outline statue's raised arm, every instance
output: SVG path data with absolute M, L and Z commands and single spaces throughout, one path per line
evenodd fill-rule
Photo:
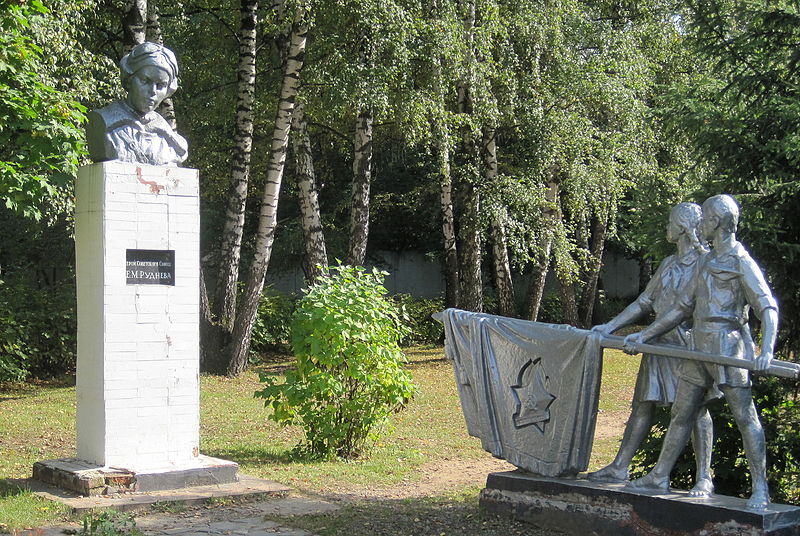
M 188 153 L 187 141 L 174 131 L 166 120 L 156 110 L 163 100 L 171 96 L 178 89 L 178 66 L 174 53 L 162 45 L 145 41 L 133 48 L 120 62 L 122 85 L 127 93 L 127 97 L 102 108 L 89 112 L 86 130 L 89 155 L 94 162 L 114 160 L 162 166 L 178 166 L 186 160 Z

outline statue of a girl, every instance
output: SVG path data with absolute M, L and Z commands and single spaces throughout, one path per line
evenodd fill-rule
M 133 48 L 120 62 L 122 84 L 128 94 L 126 98 L 99 109 L 89 112 L 86 130 L 89 153 L 94 162 L 117 160 L 161 166 L 178 166 L 187 159 L 188 149 L 186 140 L 174 131 L 163 117 L 155 111 L 164 99 L 172 95 L 178 87 L 178 68 L 175 56 L 171 51 L 160 44 L 145 42 Z

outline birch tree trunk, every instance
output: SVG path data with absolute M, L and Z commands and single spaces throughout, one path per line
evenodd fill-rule
M 551 257 L 554 227 L 560 216 L 558 209 L 558 183 L 549 181 L 546 195 L 546 200 L 550 206 L 545 209 L 543 218 L 547 227 L 541 237 L 538 246 L 540 253 L 539 261 L 535 263 L 529 285 L 526 307 L 526 319 L 533 321 L 537 321 L 542 299 L 544 294 L 546 280 L 551 262 Z
M 444 134 L 444 130 L 436 120 L 434 127 L 436 149 L 440 179 L 440 200 L 442 216 L 442 229 L 444 241 L 445 263 L 445 308 L 452 308 L 459 307 L 459 266 L 456 241 L 455 222 L 453 202 L 453 188 L 450 163 L 450 150 L 448 138 Z
M 303 66 L 308 28 L 306 20 L 306 10 L 298 7 L 295 11 L 289 47 L 274 125 L 268 170 L 261 203 L 254 258 L 248 276 L 241 304 L 236 320 L 230 347 L 230 358 L 227 372 L 229 376 L 237 376 L 247 368 L 252 329 L 262 291 L 271 253 L 277 219 L 277 211 L 280 188 L 284 170 L 289 135 L 301 71 Z
M 471 176 L 461 184 L 463 209 L 460 220 L 459 244 L 458 251 L 460 258 L 459 274 L 461 278 L 460 294 L 461 298 L 460 307 L 468 311 L 483 312 L 483 299 L 481 269 L 482 248 L 480 214 L 480 197 L 477 185 L 479 181 L 477 176 L 478 160 L 475 149 L 476 145 L 470 126 L 466 123 L 461 130 L 461 150 L 462 163 Z M 474 60 L 472 56 L 473 36 L 476 15 L 474 0 L 466 2 L 463 19 L 465 38 L 468 50 L 467 62 L 471 71 Z M 462 80 L 458 86 L 458 111 L 462 114 L 472 114 L 472 107 L 469 80 Z
M 303 102 L 297 102 L 293 116 L 293 150 L 294 154 L 303 232 L 306 250 L 306 279 L 309 284 L 313 283 L 320 275 L 327 271 L 328 266 L 326 246 L 322 227 L 310 140 L 308 134 Z
M 123 55 L 129 53 L 133 47 L 144 42 L 146 33 L 147 7 L 147 0 L 127 0 L 123 7 L 122 25 L 123 33 L 123 46 L 122 51 Z
M 256 71 L 256 52 L 257 0 L 241 0 L 240 12 L 239 52 L 237 74 L 237 94 L 232 167 L 227 206 L 223 227 L 220 260 L 214 303 L 216 318 L 220 325 L 230 334 L 236 317 L 236 292 L 241 255 L 241 246 L 243 234 L 253 140 L 254 118 L 253 111 Z
M 146 37 L 147 41 L 163 44 L 163 36 L 160 24 L 159 14 L 157 7 L 151 5 L 148 10 L 147 16 Z M 157 111 L 168 123 L 173 130 L 177 129 L 177 123 L 173 101 L 171 96 L 163 100 L 159 106 Z
M 493 254 L 493 270 L 495 289 L 497 295 L 500 315 L 508 317 L 517 317 L 517 312 L 506 237 L 505 223 L 496 211 L 491 223 L 491 231 Z M 495 183 L 498 179 L 498 166 L 496 142 L 496 132 L 494 128 L 486 127 L 483 131 L 482 153 L 484 166 L 484 177 L 487 183 Z
M 607 228 L 607 219 L 603 214 L 593 219 L 592 226 L 591 246 L 588 264 L 584 279 L 585 283 L 579 306 L 581 326 L 579 327 L 587 328 L 591 326 L 594 307 L 596 299 L 599 276 L 602 265 L 602 257 L 605 244 Z
M 373 143 L 372 130 L 373 116 L 371 110 L 363 107 L 359 112 L 356 122 L 354 137 L 354 150 L 351 216 L 348 255 L 348 265 L 363 266 L 365 262 L 369 227 L 369 209 Z

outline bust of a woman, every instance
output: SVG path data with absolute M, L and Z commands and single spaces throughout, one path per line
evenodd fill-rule
M 163 117 L 155 111 L 164 99 L 172 95 L 178 87 L 178 67 L 174 54 L 160 44 L 145 42 L 133 48 L 120 62 L 122 84 L 127 93 L 127 97 L 102 108 L 89 112 L 86 129 L 89 154 L 94 162 L 116 160 L 162 166 L 177 166 L 184 162 L 188 154 L 187 141 L 174 131 Z

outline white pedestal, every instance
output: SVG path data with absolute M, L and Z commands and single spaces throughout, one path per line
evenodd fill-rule
M 140 473 L 183 469 L 197 465 L 199 454 L 199 209 L 198 171 L 193 169 L 150 166 L 113 161 L 81 167 L 76 184 L 75 234 L 78 308 L 77 421 L 77 457 L 103 467 L 122 468 Z M 148 254 L 174 251 L 174 264 L 142 261 Z

